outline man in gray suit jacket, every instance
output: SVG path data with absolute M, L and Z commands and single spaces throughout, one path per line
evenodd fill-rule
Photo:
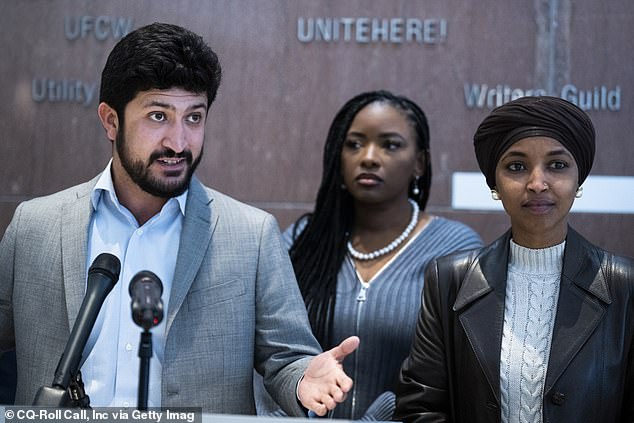
M 355 336 L 323 354 L 312 335 L 287 252 L 282 245 L 274 217 L 204 186 L 192 175 L 201 158 L 207 114 L 220 82 L 220 66 L 215 54 L 198 35 L 174 25 L 154 24 L 132 31 L 114 47 L 103 70 L 98 113 L 108 139 L 113 143 L 113 156 L 105 171 L 90 181 L 49 196 L 28 201 L 19 205 L 0 245 L 0 351 L 16 349 L 18 372 L 16 404 L 31 404 L 39 387 L 49 385 L 76 318 L 85 292 L 87 269 L 96 256 L 106 251 L 121 259 L 121 279 L 104 303 L 84 351 L 82 371 L 93 406 L 128 406 L 138 387 L 138 360 L 128 339 L 141 331 L 131 320 L 127 283 L 138 270 L 152 270 L 164 283 L 165 320 L 153 329 L 155 358 L 151 362 L 149 405 L 167 407 L 201 407 L 206 413 L 255 414 L 252 380 L 253 367 L 264 376 L 266 388 L 290 415 L 305 415 L 306 408 L 321 416 L 341 402 L 353 383 L 342 370 L 341 362 L 360 342 Z

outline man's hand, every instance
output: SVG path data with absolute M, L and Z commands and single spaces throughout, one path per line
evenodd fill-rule
M 318 355 L 311 360 L 298 387 L 298 397 L 303 406 L 321 416 L 325 415 L 328 411 L 334 409 L 336 405 L 344 400 L 348 391 L 352 388 L 353 380 L 344 373 L 341 363 L 346 356 L 356 350 L 360 342 L 357 336 L 347 338 L 334 348 Z

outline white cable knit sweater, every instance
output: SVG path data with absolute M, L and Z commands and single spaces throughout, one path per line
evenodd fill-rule
M 503 423 L 542 423 L 543 394 L 557 304 L 565 243 L 543 249 L 531 249 L 520 246 L 511 240 L 506 291 L 500 370 L 501 414 Z

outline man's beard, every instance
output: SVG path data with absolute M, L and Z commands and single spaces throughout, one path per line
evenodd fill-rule
M 194 161 L 191 151 L 187 150 L 180 153 L 176 153 L 170 149 L 152 152 L 146 164 L 141 160 L 135 160 L 131 158 L 126 145 L 126 140 L 121 129 L 117 135 L 116 144 L 116 148 L 123 167 L 133 181 L 144 191 L 154 196 L 164 198 L 170 198 L 178 196 L 185 192 L 188 188 L 193 174 L 201 160 L 203 153 L 202 146 L 200 155 Z M 188 165 L 185 177 L 176 181 L 166 181 L 153 177 L 150 173 L 150 165 L 157 159 L 162 157 L 167 158 L 185 158 Z

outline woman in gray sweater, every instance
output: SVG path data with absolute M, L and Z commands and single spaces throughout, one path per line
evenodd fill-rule
M 431 182 L 431 166 L 428 124 L 423 112 L 412 100 L 384 91 L 362 93 L 348 101 L 337 114 L 332 123 L 324 146 L 323 173 L 314 211 L 302 217 L 284 233 L 300 288 L 306 304 L 313 331 L 324 350 L 353 334 L 361 338 L 360 348 L 343 362 L 346 373 L 355 380 L 353 389 L 329 416 L 336 418 L 390 420 L 394 409 L 394 389 L 400 366 L 411 345 L 423 282 L 424 267 L 433 258 L 463 249 L 481 246 L 481 238 L 465 224 L 425 213 Z

